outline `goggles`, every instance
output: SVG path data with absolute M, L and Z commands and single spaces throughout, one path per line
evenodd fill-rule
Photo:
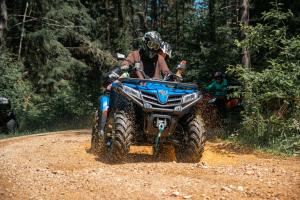
M 154 50 L 159 50 L 160 48 L 160 44 L 159 44 L 156 42 L 152 41 L 148 41 L 147 43 L 147 47 Z

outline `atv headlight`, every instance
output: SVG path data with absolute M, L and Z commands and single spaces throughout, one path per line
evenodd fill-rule
M 125 93 L 136 98 L 140 99 L 141 97 L 140 92 L 134 89 L 127 86 L 123 85 L 123 89 L 124 93 Z
M 183 104 L 189 102 L 196 100 L 199 96 L 198 92 L 194 92 L 196 93 L 189 94 L 182 97 L 182 102 Z

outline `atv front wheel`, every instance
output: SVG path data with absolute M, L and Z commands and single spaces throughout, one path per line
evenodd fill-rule
M 101 147 L 103 146 L 99 136 L 99 122 L 100 118 L 99 115 L 99 111 L 97 110 L 96 109 L 93 121 L 92 137 L 91 140 L 91 151 L 95 153 L 101 151 Z
M 176 158 L 178 162 L 185 162 L 192 163 L 199 162 L 202 156 L 203 150 L 204 152 L 205 134 L 204 124 L 200 115 L 196 115 L 185 125 L 178 125 L 177 131 L 179 131 L 184 134 L 180 145 L 176 145 L 175 148 Z
M 12 119 L 10 119 L 7 123 L 7 133 L 14 133 L 16 130 L 18 125 L 17 124 L 16 120 Z
M 107 150 L 107 156 L 111 161 L 116 162 L 124 160 L 127 155 L 129 152 L 133 137 L 134 129 L 133 122 L 128 113 L 122 110 L 123 111 L 118 111 L 114 114 L 112 130 L 112 135 L 110 141 L 108 141 Z

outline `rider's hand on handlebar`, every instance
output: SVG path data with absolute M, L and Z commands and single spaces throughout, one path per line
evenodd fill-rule
M 170 80 L 173 74 L 172 72 L 168 72 L 168 73 L 164 75 L 163 81 L 167 81 Z
M 120 67 L 122 71 L 123 70 L 129 70 L 130 68 L 130 66 L 126 65 L 124 65 Z
M 175 74 L 171 72 L 170 72 L 166 75 L 165 76 L 163 80 L 165 81 L 169 81 L 182 82 L 183 80 L 183 78 L 179 76 L 178 76 Z

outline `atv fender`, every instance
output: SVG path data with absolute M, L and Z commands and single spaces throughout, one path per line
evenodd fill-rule
M 99 100 L 99 112 L 100 110 L 99 114 L 101 115 L 100 119 L 101 119 L 99 122 L 99 128 L 100 132 L 104 133 L 104 131 L 107 119 L 109 106 L 110 104 L 110 100 L 108 95 L 102 95 Z

